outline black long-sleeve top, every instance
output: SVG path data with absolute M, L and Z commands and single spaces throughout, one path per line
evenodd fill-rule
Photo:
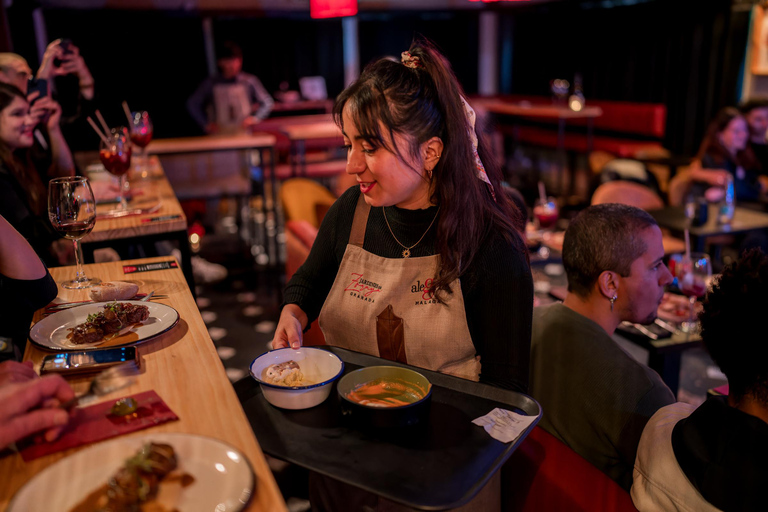
M 533 281 L 523 245 L 510 243 L 501 234 L 492 233 L 479 244 L 480 248 L 473 262 L 460 279 L 469 331 L 478 354 L 481 358 L 481 382 L 526 393 L 528 384 L 533 295 Z M 285 291 L 285 304 L 297 304 L 308 316 L 310 322 L 317 318 L 334 281 L 349 240 L 355 209 L 360 193 L 358 187 L 353 187 L 343 194 L 326 214 L 307 260 L 292 277 Z M 387 206 L 387 217 L 400 242 L 408 246 L 416 242 L 425 232 L 437 213 L 437 207 L 420 210 L 406 210 Z M 384 258 L 401 258 L 402 248 L 394 239 L 387 228 L 381 208 L 373 207 L 369 215 L 364 245 L 365 250 Z M 411 251 L 413 258 L 436 254 L 436 230 L 434 226 Z
M 0 274 L 0 336 L 10 338 L 15 346 L 15 358 L 20 360 L 26 346 L 27 334 L 35 311 L 46 305 L 57 296 L 58 288 L 51 275 L 46 269 L 46 275 L 40 279 L 26 280 L 19 280 Z

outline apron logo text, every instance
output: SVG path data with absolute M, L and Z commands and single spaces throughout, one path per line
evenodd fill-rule
M 432 289 L 433 279 L 428 277 L 423 284 L 418 280 L 411 288 L 411 293 L 421 293 L 422 301 L 416 301 L 415 305 L 425 304 L 432 303 L 437 303 L 437 300 L 434 299 L 434 293 Z
M 363 278 L 363 274 L 359 273 L 352 273 L 350 282 L 344 290 L 346 292 L 350 292 L 349 295 L 365 301 L 373 303 L 375 300 L 371 298 L 372 295 L 382 291 L 382 286 L 377 283 L 369 281 Z

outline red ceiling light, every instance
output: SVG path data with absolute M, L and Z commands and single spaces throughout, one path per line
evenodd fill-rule
M 358 4 L 357 0 L 310 0 L 310 12 L 311 18 L 317 19 L 322 18 L 327 18 L 349 16 L 353 16 L 357 14 L 358 10 Z

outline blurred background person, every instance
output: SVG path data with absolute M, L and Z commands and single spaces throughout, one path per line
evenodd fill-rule
M 203 81 L 187 102 L 187 108 L 191 116 L 205 133 L 228 132 L 238 131 L 248 126 L 256 124 L 267 117 L 271 111 L 274 101 L 256 76 L 242 71 L 243 61 L 242 51 L 236 43 L 229 41 L 222 43 L 217 53 L 218 74 Z
M 749 129 L 749 145 L 761 167 L 761 174 L 768 174 L 768 143 L 765 138 L 768 133 L 768 100 L 762 99 L 751 99 L 741 105 L 740 110 L 747 122 Z
M 48 45 L 44 54 L 36 76 L 47 81 L 52 92 L 52 96 L 61 105 L 62 113 L 60 124 L 65 138 L 73 151 L 82 150 L 92 150 L 98 146 L 98 139 L 87 124 L 86 118 L 95 112 L 95 81 L 84 59 L 80 54 L 80 49 L 67 39 L 56 39 Z
M 727 185 L 728 176 L 732 177 L 737 202 L 758 202 L 767 188 L 768 183 L 759 181 L 760 165 L 748 143 L 750 138 L 750 131 L 746 120 L 736 108 L 727 107 L 719 111 L 709 126 L 695 161 L 691 167 L 691 178 L 696 182 L 692 188 L 692 192 L 697 195 L 705 195 L 711 201 L 717 201 L 722 195 L 722 188 Z M 716 190 L 710 192 L 706 189 L 711 187 Z
M 55 159 L 46 167 L 43 162 L 34 160 L 31 151 L 34 141 L 33 129 L 37 120 L 24 94 L 17 88 L 11 85 L 0 83 L 0 214 L 29 241 L 37 254 L 51 267 L 68 261 L 71 244 L 60 238 L 48 221 L 47 210 L 47 184 L 50 178 L 75 175 L 71 155 L 59 128 L 60 110 L 54 102 L 44 104 L 52 108 L 48 113 L 45 125 L 48 131 L 54 156 L 57 152 L 66 153 L 63 158 Z
M 634 482 L 631 493 L 635 506 L 642 511 L 666 511 L 765 510 L 764 485 L 768 480 L 768 347 L 765 342 L 763 316 L 768 308 L 768 258 L 762 251 L 755 249 L 747 253 L 736 263 L 726 268 L 705 299 L 703 311 L 700 315 L 703 342 L 713 359 L 728 378 L 728 396 L 711 397 L 697 408 L 682 402 L 669 405 L 659 410 L 649 421 L 641 438 L 634 470 Z

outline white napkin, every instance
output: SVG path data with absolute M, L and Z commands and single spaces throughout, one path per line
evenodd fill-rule
M 481 426 L 494 438 L 502 442 L 507 443 L 512 442 L 532 424 L 536 417 L 523 415 L 503 409 L 496 408 L 490 412 L 472 421 L 475 425 Z

